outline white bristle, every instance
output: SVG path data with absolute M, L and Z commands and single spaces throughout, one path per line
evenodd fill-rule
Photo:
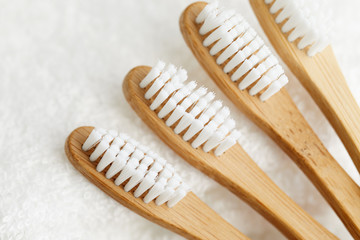
M 173 76 L 176 72 L 176 69 L 174 65 L 169 65 L 160 75 L 157 79 L 155 79 L 154 83 L 152 83 L 151 87 L 148 89 L 145 95 L 145 98 L 148 99 L 152 98 L 163 86 L 169 79 L 173 77 Z
M 174 172 L 174 168 L 170 165 L 169 164 L 165 166 L 162 171 L 158 177 L 159 179 L 163 178 L 167 179 L 171 177 L 172 175 L 173 177 Z
M 202 14 L 199 14 L 196 19 L 197 24 L 198 23 L 202 22 L 207 18 L 208 14 L 218 7 L 218 3 L 219 2 L 215 1 L 211 3 L 206 6 L 207 10 L 208 11 L 203 11 Z
M 211 46 L 209 52 L 212 56 L 219 54 L 216 59 L 217 65 L 227 64 L 223 67 L 223 71 L 228 74 L 232 72 L 230 79 L 235 82 L 239 82 L 239 88 L 242 90 L 246 89 L 255 82 L 259 82 L 253 88 L 249 90 L 251 96 L 261 93 L 259 97 L 263 101 L 279 91 L 281 90 L 272 86 L 272 91 L 267 91 L 267 97 L 263 96 L 267 89 L 284 74 L 283 70 L 277 61 L 273 61 L 275 57 L 271 53 L 262 40 L 241 15 L 234 13 L 234 11 L 221 9 L 214 5 L 208 5 L 199 13 L 196 23 L 201 24 L 199 32 L 201 35 L 210 34 L 203 40 L 203 45 L 207 47 Z M 280 1 L 272 6 L 272 12 L 286 5 L 284 0 L 277 0 Z M 299 29 L 291 35 L 294 38 L 302 33 L 304 29 Z M 276 75 L 270 71 L 269 75 L 263 76 L 266 73 L 273 67 L 281 72 L 276 71 Z M 270 0 L 266 3 L 272 3 Z
M 245 78 L 240 82 L 239 87 L 242 90 L 246 89 L 248 87 L 254 83 L 262 77 L 264 73 L 271 69 L 274 66 L 278 64 L 278 62 L 276 58 L 272 55 L 269 56 L 269 57 L 255 68 L 253 68 Z
M 155 178 L 157 177 L 158 173 L 159 172 L 153 171 L 148 171 L 148 172 L 142 181 L 139 186 L 134 193 L 134 195 L 136 198 L 139 197 L 152 186 L 155 184 Z
M 95 150 L 90 156 L 90 161 L 94 161 L 98 159 L 109 147 L 109 145 L 112 140 L 112 136 L 110 134 L 106 134 L 103 139 L 98 145 L 98 146 Z
M 225 120 L 229 115 L 230 113 L 229 109 L 227 107 L 223 107 L 219 112 L 217 112 L 213 119 L 207 124 L 199 134 L 197 138 L 192 142 L 192 146 L 195 148 L 197 148 L 203 144 L 207 141 L 212 137 L 214 133 L 217 129 Z
M 177 104 L 190 94 L 196 87 L 197 86 L 195 82 L 193 80 L 183 87 L 173 95 L 172 96 L 166 103 L 163 107 L 158 114 L 159 119 L 160 118 L 163 118 L 168 115 L 171 111 L 173 111 Z
M 263 59 L 267 58 L 270 54 L 270 52 L 266 46 L 262 46 L 260 50 L 242 63 L 240 67 L 238 67 L 231 77 L 231 79 L 236 81 L 238 79 L 242 76 L 243 76 L 249 71 Z
M 110 179 L 111 178 L 124 168 L 126 164 L 130 157 L 131 153 L 135 150 L 135 146 L 134 145 L 130 143 L 126 143 L 122 149 L 118 153 L 116 157 L 109 168 L 106 173 L 106 177 Z
M 326 0 L 273 0 L 275 1 L 265 0 L 266 4 L 272 4 L 269 10 L 271 14 L 279 13 L 275 20 L 278 24 L 285 21 L 281 29 L 285 33 L 291 32 L 288 37 L 290 43 L 300 38 L 300 41 L 297 47 L 301 50 L 307 47 L 310 47 L 307 53 L 309 56 L 313 56 L 317 53 L 322 51 L 325 47 L 329 45 L 330 41 L 329 42 L 332 24 L 331 13 L 326 7 Z
M 199 31 L 202 35 L 214 29 L 212 27 L 213 25 L 217 25 L 217 27 L 220 26 L 220 23 L 216 23 L 218 22 L 216 17 L 218 12 L 216 7 L 216 9 L 206 9 L 209 11 L 206 14 L 206 18 L 204 19 L 204 23 L 200 29 Z M 201 15 L 200 13 L 199 17 Z
M 254 30 L 250 29 L 244 34 L 244 35 L 240 37 L 235 41 L 231 44 L 235 44 L 237 47 L 236 53 L 234 57 L 232 57 L 225 67 L 223 69 L 225 73 L 228 73 L 238 66 L 246 59 L 252 54 L 260 48 L 261 47 L 256 47 L 257 44 L 255 44 L 251 45 L 252 41 L 254 40 L 258 42 L 259 42 L 259 40 L 255 40 L 256 38 L 256 34 Z M 217 58 L 221 57 L 224 58 L 221 55 Z M 224 53 L 227 50 L 225 49 Z M 245 45 L 250 44 L 247 46 Z M 232 55 L 228 56 L 231 57 Z
M 230 119 L 227 119 L 209 139 L 205 144 L 204 147 L 204 151 L 207 152 L 208 152 L 220 144 L 225 137 L 235 126 L 235 122 L 233 119 L 229 118 Z
M 124 134 L 119 134 L 115 131 L 109 131 L 94 128 L 88 137 L 82 147 L 86 151 L 95 148 L 89 158 L 96 160 L 103 154 L 96 168 L 101 173 L 106 167 L 110 166 L 104 175 L 109 179 L 119 174 L 113 183 L 118 186 L 129 180 L 123 188 L 127 192 L 135 188 L 134 197 L 139 197 L 147 191 L 148 191 L 143 200 L 147 203 L 155 199 L 155 204 L 160 205 L 166 202 L 169 207 L 173 206 L 185 196 L 190 189 L 175 172 L 174 168 L 163 159 L 153 152 L 147 147 L 139 144 L 138 142 Z
M 182 184 L 178 187 L 177 187 L 174 193 L 174 197 L 172 197 L 169 201 L 168 199 L 167 205 L 170 207 L 172 207 L 183 198 L 184 198 L 189 190 L 189 186 L 186 184 Z
M 174 191 L 176 190 L 172 189 L 178 186 L 175 184 L 168 183 L 169 187 L 167 187 L 163 193 L 159 195 L 159 196 L 156 200 L 156 202 L 155 200 L 156 205 L 161 205 L 167 201 L 168 201 L 171 196 L 176 192 Z
M 140 87 L 143 88 L 144 88 L 151 82 L 160 75 L 161 72 L 165 66 L 165 63 L 161 61 L 159 61 L 156 65 L 156 66 L 152 68 L 148 75 L 140 82 Z
M 82 147 L 82 150 L 87 151 L 95 145 L 97 144 L 101 136 L 105 135 L 106 131 L 103 129 L 98 129 L 98 131 L 94 132 L 95 131 L 91 132 L 91 133 L 84 143 Z
M 139 161 L 143 158 L 144 158 L 144 153 L 137 149 L 135 149 L 135 150 L 132 154 L 126 165 L 122 170 L 120 174 L 116 179 L 114 183 L 116 184 L 114 185 L 118 185 L 122 184 L 122 183 L 133 175 L 135 174 L 136 169 L 139 165 Z
M 276 20 L 275 18 L 276 23 L 281 23 L 286 19 L 290 17 L 297 9 L 297 5 L 293 3 L 291 3 L 283 6 L 283 10 L 277 15 Z M 271 8 L 270 11 L 271 13 Z
M 275 65 L 277 66 L 272 67 L 268 72 L 264 74 L 256 84 L 250 89 L 249 94 L 251 95 L 255 95 L 271 83 L 278 79 L 283 73 L 283 70 L 280 65 Z
M 287 84 L 288 82 L 288 78 L 283 73 L 279 79 L 271 83 L 271 84 L 261 96 L 262 97 L 260 97 L 262 101 L 265 101 L 272 96 L 272 95 L 281 90 L 281 88 Z
M 189 113 L 187 112 L 184 113 L 180 121 L 174 130 L 174 132 L 178 134 L 178 133 L 182 132 L 182 131 L 193 123 L 197 115 L 203 111 L 210 101 L 212 101 L 215 96 L 214 95 L 212 92 L 208 92 L 205 97 L 200 98 L 196 104 L 193 107 Z
M 217 28 L 234 15 L 235 11 L 233 10 L 222 11 L 218 9 L 213 10 L 215 11 L 209 12 L 209 13 L 199 31 L 203 35 Z
M 212 102 L 206 110 L 202 112 L 199 118 L 194 120 L 186 133 L 184 134 L 183 139 L 186 141 L 190 140 L 190 139 L 202 129 L 203 129 L 206 123 L 215 115 L 217 111 L 221 108 L 222 104 L 219 100 L 215 100 L 217 101 Z
M 152 187 L 148 193 L 144 198 L 144 202 L 147 203 L 148 203 L 153 200 L 163 192 L 166 184 L 166 180 L 168 179 L 160 178 Z
M 208 36 L 207 36 L 203 42 L 203 45 L 207 47 L 220 39 L 222 35 L 226 33 L 231 29 L 234 27 L 235 23 L 232 22 L 232 21 L 228 21 L 223 25 L 221 26 L 215 30 Z
M 276 0 L 273 4 L 270 9 L 270 12 L 273 14 L 277 12 L 281 9 L 285 7 L 286 6 L 286 2 L 289 0 Z
M 200 98 L 206 94 L 206 88 L 200 87 L 194 91 L 187 97 L 183 100 L 181 104 L 177 106 L 173 112 L 169 117 L 166 122 L 166 126 L 171 126 L 177 121 L 185 114 L 187 109 L 192 105 L 197 102 Z M 178 125 L 174 130 L 177 134 L 181 132 L 183 129 Z
M 234 145 L 237 141 L 237 140 L 240 136 L 241 135 L 239 131 L 235 130 L 230 132 L 232 133 L 224 139 L 216 149 L 215 151 L 215 155 L 220 155 L 224 153 L 227 149 Z
M 212 48 L 210 49 L 210 53 L 212 56 L 215 55 L 233 42 L 234 39 L 238 36 L 238 32 L 236 28 L 231 29 L 231 30 L 224 33 L 222 38 L 216 42 Z
M 187 77 L 186 73 L 187 72 L 182 69 L 180 69 L 176 74 L 176 75 L 172 77 L 172 81 L 168 81 L 165 86 L 165 87 L 161 89 L 160 93 L 158 95 L 152 103 L 150 107 L 152 111 L 153 110 L 154 110 L 160 106 L 170 95 L 170 94 L 183 86 L 183 82 L 185 81 Z
M 203 150 L 207 152 L 214 149 L 214 152 L 217 156 L 225 151 L 235 144 L 237 139 L 228 140 L 227 137 L 233 137 L 232 133 L 235 123 L 229 116 L 230 112 L 227 107 L 223 107 L 221 101 L 215 99 L 215 94 L 211 92 L 207 92 L 207 89 L 203 87 L 196 88 L 196 83 L 191 80 L 188 84 L 184 84 L 179 89 L 167 87 L 173 81 L 178 80 L 171 78 L 159 90 L 159 95 L 166 88 L 168 98 L 164 99 L 161 105 L 157 102 L 154 104 L 155 100 L 150 104 L 150 108 L 154 105 L 158 108 L 161 108 L 158 115 L 161 119 L 167 116 L 166 125 L 173 128 L 176 134 L 183 133 L 183 141 L 189 141 L 194 138 L 190 145 L 197 148 L 204 144 Z M 222 146 L 220 150 L 216 151 L 217 146 Z M 160 74 L 166 74 L 165 70 Z M 155 83 L 157 80 L 149 81 Z M 174 72 L 174 77 L 178 74 Z M 208 139 L 211 142 L 207 143 Z
M 118 153 L 119 149 L 120 149 L 124 146 L 125 142 L 123 139 L 119 138 L 115 138 L 111 144 L 110 148 L 107 150 L 101 159 L 97 166 L 97 171 L 101 172 L 102 171 L 111 163 L 112 163 Z
M 143 165 L 140 165 L 135 171 L 126 185 L 125 184 L 124 190 L 127 192 L 134 188 L 134 187 L 140 183 L 140 182 L 144 177 L 145 173 L 147 169 L 147 167 Z

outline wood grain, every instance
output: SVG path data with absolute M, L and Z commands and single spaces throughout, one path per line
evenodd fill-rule
M 269 12 L 270 5 L 266 5 L 263 0 L 249 0 L 257 17 L 267 36 L 279 55 L 302 84 L 307 90 L 329 121 L 342 141 L 359 172 L 360 172 L 360 109 L 350 91 L 334 55 L 332 48 L 329 46 L 321 52 L 312 57 L 307 56 L 306 51 L 300 50 L 296 47 L 298 41 L 291 43 L 287 40 L 287 36 L 291 33 L 285 34 L 282 33 L 280 27 L 286 22 L 277 25 L 274 20 L 277 14 L 273 15 Z
M 224 65 L 218 66 L 215 61 L 217 55 L 213 57 L 209 53 L 209 49 L 203 46 L 202 42 L 206 36 L 201 36 L 198 32 L 200 26 L 195 23 L 195 19 L 207 3 L 202 2 L 198 2 L 189 6 L 183 13 L 180 20 L 180 26 L 184 39 L 191 50 L 200 63 L 217 85 L 229 98 L 242 111 L 274 140 L 291 158 L 302 170 L 317 188 L 332 207 L 345 225 L 355 238 L 360 238 L 360 188 L 347 174 L 329 153 L 303 117 L 292 100 L 287 92 L 284 88 L 265 102 L 261 102 L 258 96 L 250 96 L 246 90 L 240 91 L 237 86 L 239 84 L 232 82 L 229 76 L 233 73 L 225 74 L 222 70 Z
M 139 88 L 139 83 L 147 74 L 151 68 L 144 66 L 133 68 L 126 76 L 123 83 L 123 90 L 126 98 L 130 105 L 144 122 L 168 145 L 179 155 L 192 165 L 200 170 L 227 188 L 246 202 L 268 220 L 286 236 L 290 239 L 336 239 L 336 237 L 329 232 L 313 219 L 305 212 L 274 184 L 271 180 L 255 163 L 238 144 L 234 146 L 219 157 L 216 157 L 213 152 L 206 153 L 201 149 L 196 149 L 192 148 L 189 142 L 185 142 L 180 135 L 176 135 L 170 127 L 167 127 L 163 120 L 158 118 L 156 112 L 152 111 L 149 107 L 152 101 L 144 98 L 146 90 Z
M 65 150 L 68 158 L 75 168 L 81 172 L 88 180 L 97 186 L 103 191 L 117 201 L 126 207 L 147 219 L 183 236 L 188 239 L 196 239 L 198 240 L 209 239 L 213 240 L 218 239 L 238 239 L 247 240 L 248 238 L 227 222 L 191 192 L 176 205 L 169 209 L 166 204 L 158 206 L 153 201 L 147 204 L 143 202 L 142 197 L 135 198 L 132 192 L 125 192 L 122 186 L 116 186 L 113 181 L 118 176 L 114 176 L 111 180 L 105 177 L 106 168 L 103 172 L 96 172 L 96 166 L 98 161 L 90 162 L 89 157 L 91 152 L 84 152 L 81 148 L 86 139 L 93 129 L 93 127 L 80 127 L 72 132 L 66 141 Z

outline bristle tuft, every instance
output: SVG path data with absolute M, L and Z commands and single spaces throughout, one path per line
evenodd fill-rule
M 274 21 L 279 24 L 285 22 L 281 29 L 283 33 L 291 32 L 288 37 L 288 41 L 292 42 L 300 38 L 300 41 L 297 46 L 301 50 L 308 47 L 307 53 L 310 57 L 322 51 L 325 47 L 329 45 L 332 25 L 332 14 L 326 10 L 326 0 L 277 0 L 271 1 L 265 0 L 266 5 L 273 3 L 270 9 L 270 13 L 273 14 L 279 13 Z
M 182 80 L 182 85 L 178 88 L 171 87 L 177 79 L 178 71 L 186 71 L 181 69 L 174 73 L 172 78 L 168 79 L 169 73 L 165 70 L 153 81 L 149 80 L 152 84 L 156 84 L 156 88 L 159 93 L 155 99 L 151 101 L 150 108 L 152 110 L 159 109 L 158 116 L 160 119 L 167 118 L 165 122 L 166 125 L 173 128 L 176 134 L 182 134 L 183 140 L 187 141 L 191 141 L 191 146 L 197 148 L 204 145 L 203 150 L 207 152 L 214 149 L 216 151 L 216 147 L 224 142 L 233 142 L 233 144 L 223 144 L 222 151 L 217 152 L 224 152 L 236 142 L 226 140 L 235 126 L 233 125 L 234 121 L 229 117 L 230 113 L 228 107 L 223 107 L 221 101 L 214 99 L 216 95 L 212 92 L 207 92 L 207 89 L 203 87 L 196 88 L 196 84 L 193 80 L 186 84 Z M 149 91 L 154 87 L 150 85 L 149 89 L 145 93 L 145 99 Z M 166 76 L 167 82 L 160 80 Z M 180 73 L 185 77 L 187 73 Z M 148 73 L 152 76 L 152 70 Z M 157 84 L 163 83 L 162 87 Z M 148 79 L 147 75 L 144 79 Z M 206 142 L 212 140 L 208 143 Z
M 156 154 L 150 151 L 148 147 L 141 145 L 138 142 L 124 134 L 119 134 L 115 131 L 108 131 L 95 128 L 91 133 L 83 145 L 84 152 L 94 148 L 94 150 L 90 156 L 90 161 L 94 161 L 100 158 L 96 168 L 97 172 L 101 172 L 108 167 L 104 177 L 110 179 L 117 175 L 114 184 L 118 186 L 127 181 L 124 187 L 124 191 L 128 192 L 135 188 L 134 196 L 139 197 L 148 191 L 143 200 L 147 203 L 155 199 L 156 204 L 160 205 L 166 202 L 169 207 L 173 206 L 184 197 L 189 190 L 189 188 L 175 172 L 173 167 Z
M 230 79 L 235 82 L 239 82 L 239 86 L 240 90 L 244 90 L 254 84 L 256 85 L 249 90 L 250 95 L 255 95 L 259 94 L 261 99 L 267 99 L 281 89 L 272 88 L 272 91 L 267 91 L 266 98 L 261 94 L 275 82 L 279 81 L 279 77 L 284 74 L 283 70 L 277 61 L 274 61 L 274 57 L 254 29 L 250 27 L 246 20 L 240 15 L 230 10 L 226 10 L 207 5 L 198 16 L 199 16 L 197 23 L 201 25 L 199 32 L 201 35 L 210 34 L 203 40 L 203 45 L 207 47 L 211 46 L 208 53 L 212 56 L 218 55 L 215 60 L 218 65 L 226 63 L 222 70 L 227 74 L 231 74 Z M 274 3 L 271 11 L 275 12 L 285 4 L 286 0 L 279 0 L 279 2 Z M 275 69 L 280 70 L 275 74 L 270 70 L 276 65 Z M 298 32 L 294 33 L 292 37 L 296 37 L 296 34 L 300 34 L 301 30 Z M 270 71 L 269 75 L 263 76 L 263 75 Z M 280 86 L 279 83 L 274 85 Z M 269 3 L 273 1 L 266 1 Z

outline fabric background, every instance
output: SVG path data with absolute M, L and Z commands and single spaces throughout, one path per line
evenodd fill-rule
M 0 0 L 0 121 L 1 125 L 0 146 L 0 239 L 135 239 L 139 240 L 156 239 L 181 239 L 181 237 L 138 216 L 113 200 L 85 179 L 67 160 L 63 148 L 66 137 L 75 128 L 82 125 L 89 125 L 118 130 L 126 132 L 166 158 L 174 165 L 199 197 L 240 230 L 253 239 L 283 239 L 282 235 L 258 214 L 228 191 L 189 165 L 165 145 L 137 116 L 128 105 L 122 93 L 122 80 L 129 70 L 138 65 L 153 65 L 159 59 L 181 66 L 188 70 L 191 79 L 195 79 L 217 93 L 231 109 L 238 127 L 242 132 L 241 142 L 246 151 L 273 180 L 302 207 L 321 223 L 342 239 L 352 239 L 341 222 L 316 190 L 286 155 L 260 130 L 229 102 L 208 77 L 185 44 L 179 31 L 178 20 L 181 13 L 192 1 L 142 0 L 133 1 L 113 0 Z M 360 2 L 355 0 L 328 0 L 328 7 L 334 11 L 334 37 L 333 46 L 339 62 L 355 97 L 360 105 L 360 69 L 358 64 L 360 55 L 359 7 Z M 359 183 L 360 179 L 343 146 L 325 118 L 297 80 L 286 68 L 290 81 L 287 88 L 299 108 L 329 150 L 352 177 Z M 224 0 L 221 5 L 237 9 L 256 29 L 265 38 L 249 5 L 246 0 Z

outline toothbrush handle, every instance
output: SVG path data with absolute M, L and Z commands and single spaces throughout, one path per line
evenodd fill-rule
M 285 235 L 290 239 L 337 239 L 334 235 L 327 230 L 302 209 L 274 183 L 258 166 L 246 153 L 238 144 L 219 157 L 221 159 L 213 163 L 211 176 L 234 193 L 245 201 L 280 230 Z
M 239 91 L 237 84 L 233 82 L 228 74 L 224 73 L 222 67 L 217 64 L 215 58 L 209 54 L 209 49 L 203 46 L 204 36 L 199 36 L 199 26 L 195 24 L 195 19 L 203 8 L 205 7 L 206 3 L 195 3 L 185 10 L 180 20 L 180 27 L 186 42 L 203 67 L 218 86 L 240 110 L 241 110 L 254 122 L 261 128 L 284 150 L 312 181 L 336 212 L 354 237 L 360 238 L 360 207 L 356 207 L 360 204 L 360 189 L 356 184 L 326 150 L 301 114 L 284 88 L 270 99 L 265 102 L 261 102 L 257 97 L 253 97 L 244 91 Z M 294 50 L 287 45 L 287 39 L 283 37 L 281 32 L 274 32 L 278 27 L 269 13 L 268 8 L 265 4 L 264 0 L 249 0 L 263 28 L 272 43 L 277 50 L 282 47 L 286 48 L 279 54 L 284 58 L 282 54 L 289 56 Z M 302 66 L 295 61 L 295 69 L 300 69 Z M 311 237 L 307 239 L 323 239 L 318 237 Z M 256 199 L 254 203 L 256 206 Z
M 201 148 L 195 149 L 179 135 L 174 134 L 173 129 L 166 126 L 163 120 L 159 119 L 156 112 L 149 109 L 149 101 L 144 98 L 144 90 L 139 88 L 139 83 L 147 74 L 151 68 L 144 66 L 140 66 L 130 71 L 125 78 L 123 84 L 124 95 L 131 106 L 143 121 L 171 148 L 190 164 L 197 168 L 204 173 L 219 182 L 245 201 L 273 224 L 290 239 L 336 239 L 336 237 L 313 219 L 274 184 L 269 178 L 244 151 L 238 143 L 218 158 L 212 153 L 205 153 Z
M 268 38 L 279 55 L 286 64 L 307 90 L 325 115 L 341 139 L 359 172 L 360 172 L 360 109 L 347 86 L 346 81 L 335 58 L 332 48 L 329 46 L 320 53 L 312 57 L 308 57 L 304 51 L 298 49 L 295 43 L 290 43 L 280 29 L 274 20 L 274 16 L 269 13 L 269 6 L 264 3 L 264 0 L 250 0 L 250 3 L 262 27 Z
M 273 16 L 269 11 L 269 6 L 262 0 L 249 0 L 259 22 L 271 43 L 279 55 L 312 96 L 332 124 L 348 151 L 359 171 L 360 169 L 360 128 L 359 124 L 360 116 L 360 111 L 347 87 L 346 82 L 335 59 L 332 49 L 328 47 L 322 52 L 313 57 L 308 57 L 305 52 L 298 49 L 295 43 L 290 43 L 281 31 L 281 26 L 276 23 Z M 280 127 L 272 126 L 276 131 L 266 127 L 262 127 L 292 158 L 300 167 L 331 205 L 355 239 L 360 239 L 360 188 L 346 173 L 336 161 L 328 152 L 300 114 L 292 112 L 280 125 L 295 130 L 301 126 L 309 135 L 304 134 L 298 130 L 294 132 L 284 132 Z M 290 123 L 293 118 L 299 119 L 300 122 Z
M 194 193 L 190 192 L 179 202 L 172 208 L 167 207 L 166 204 L 158 206 L 153 202 L 145 204 L 142 197 L 134 198 L 132 191 L 126 193 L 123 189 L 123 186 L 118 186 L 113 183 L 115 176 L 111 179 L 107 179 L 104 172 L 100 172 L 96 171 L 96 166 L 99 161 L 93 162 L 89 161 L 90 154 L 83 152 L 82 145 L 85 141 L 93 129 L 93 127 L 80 127 L 72 132 L 66 141 L 65 146 L 65 151 L 71 164 L 85 176 L 90 181 L 115 200 L 126 207 L 147 219 L 168 229 L 183 236 L 188 239 L 198 240 L 207 239 L 211 240 L 224 239 L 231 239 L 247 240 L 249 239 L 238 230 L 226 221 L 207 205 L 198 198 Z
M 348 87 L 332 51 L 331 47 L 327 47 L 324 51 L 311 58 L 306 59 L 303 63 L 305 67 L 303 71 L 295 74 L 320 108 L 331 124 L 344 144 L 358 171 L 360 172 L 360 110 Z M 313 182 L 327 199 L 344 223 L 355 239 L 360 239 L 360 189 L 341 168 L 335 160 L 331 161 L 326 161 L 332 157 L 329 153 L 323 154 L 319 151 L 320 158 L 325 155 L 323 159 L 312 159 L 311 163 L 315 161 L 316 165 L 322 164 L 322 171 L 318 171 L 317 174 L 313 174 L 311 168 L 316 166 L 307 166 L 311 169 L 309 174 L 307 174 L 309 178 L 314 177 Z M 319 142 L 314 144 L 320 145 Z M 335 170 L 340 168 L 341 171 Z
M 298 129 L 293 127 L 292 130 L 293 137 L 289 138 L 286 137 L 285 133 L 282 133 L 283 142 L 280 145 L 283 149 L 303 171 L 335 211 L 346 227 L 355 239 L 360 239 L 360 188 L 331 155 L 326 149 L 318 138 L 307 125 L 305 120 L 298 118 L 298 126 L 305 126 Z
M 360 109 L 350 91 L 348 87 L 345 79 L 336 60 L 331 47 L 328 47 L 322 52 L 304 62 L 305 67 L 303 72 L 295 73 L 298 78 L 318 105 L 329 121 L 341 139 L 359 172 L 360 172 Z

